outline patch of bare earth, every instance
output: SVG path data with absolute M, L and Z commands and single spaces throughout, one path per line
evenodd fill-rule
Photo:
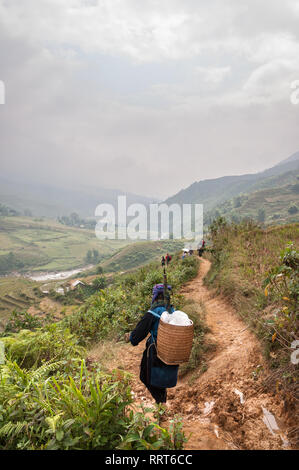
M 186 285 L 182 291 L 185 297 L 199 303 L 204 302 L 206 310 L 206 322 L 210 331 L 207 338 L 217 346 L 207 359 L 207 370 L 192 381 L 185 377 L 179 381 L 176 388 L 168 390 L 168 417 L 164 424 L 175 414 L 182 416 L 184 430 L 187 436 L 192 435 L 184 448 L 191 450 L 236 449 L 283 449 L 288 447 L 285 432 L 283 404 L 278 397 L 260 392 L 259 382 L 260 378 L 256 381 L 256 371 L 262 371 L 260 375 L 267 373 L 267 366 L 262 357 L 260 345 L 257 339 L 248 329 L 233 309 L 223 298 L 216 296 L 204 286 L 203 279 L 210 267 L 210 262 L 202 258 L 200 270 L 197 277 Z M 152 397 L 139 380 L 139 365 L 146 341 L 133 348 L 130 344 L 119 344 L 115 353 L 109 360 L 109 369 L 121 368 L 133 374 L 132 387 L 136 400 L 136 405 L 142 401 L 149 405 L 153 403 Z M 262 406 L 274 415 L 280 430 L 273 433 L 266 427 Z M 90 352 L 90 359 L 95 362 L 99 356 L 104 357 L 95 349 Z
M 70 314 L 74 311 L 72 306 L 63 306 L 58 302 L 53 300 L 48 297 L 44 297 L 39 303 L 38 307 L 33 305 L 28 308 L 28 312 L 32 315 L 40 318 L 44 318 L 46 314 L 52 315 L 54 321 L 58 321 L 62 319 L 65 314 L 66 315 Z M 64 315 L 61 312 L 62 307 L 64 311 Z

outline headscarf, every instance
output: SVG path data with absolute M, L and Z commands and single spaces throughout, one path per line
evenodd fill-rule
M 157 284 L 153 287 L 152 296 L 152 304 L 154 303 L 159 295 L 160 293 L 164 294 L 164 284 Z M 168 290 L 171 291 L 172 289 L 171 285 L 167 285 Z

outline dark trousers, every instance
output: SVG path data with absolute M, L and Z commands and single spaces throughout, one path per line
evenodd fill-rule
M 163 388 L 160 388 L 152 386 L 149 381 L 150 379 L 150 364 L 148 364 L 147 355 L 147 347 L 143 353 L 143 354 L 140 366 L 140 380 L 142 381 L 149 391 L 154 399 L 155 399 L 156 403 L 165 403 L 167 398 L 167 389 Z

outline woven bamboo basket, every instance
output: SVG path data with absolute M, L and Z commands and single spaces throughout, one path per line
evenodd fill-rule
M 192 348 L 194 331 L 194 327 L 193 323 L 189 326 L 179 326 L 166 323 L 160 320 L 158 329 L 157 342 L 157 355 L 166 365 L 176 365 L 188 362 Z

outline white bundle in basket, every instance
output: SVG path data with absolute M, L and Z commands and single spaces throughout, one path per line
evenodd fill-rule
M 161 320 L 166 323 L 173 325 L 182 326 L 188 326 L 192 325 L 192 322 L 189 318 L 187 314 L 181 311 L 177 310 L 172 313 L 168 313 L 167 311 L 163 312 L 161 316 Z

